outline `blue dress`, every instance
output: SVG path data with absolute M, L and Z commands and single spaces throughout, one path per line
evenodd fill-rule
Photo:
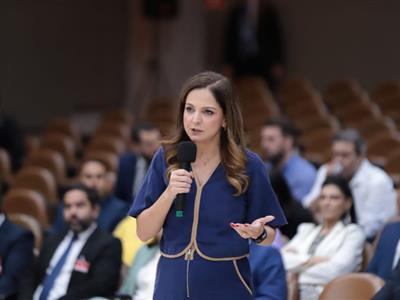
M 223 166 L 220 162 L 206 183 L 200 186 L 194 180 L 190 191 L 187 195 L 184 217 L 179 218 L 175 216 L 174 204 L 167 215 L 163 227 L 163 233 L 160 244 L 162 257 L 159 261 L 154 295 L 154 300 L 177 300 L 190 299 L 197 300 L 208 299 L 229 300 L 233 299 L 240 300 L 253 299 L 253 291 L 250 267 L 248 262 L 249 244 L 247 240 L 242 238 L 230 227 L 230 223 L 251 223 L 256 219 L 268 215 L 272 215 L 276 217 L 269 225 L 275 227 L 286 224 L 286 219 L 270 185 L 264 164 L 256 154 L 247 150 L 246 172 L 250 179 L 249 186 L 246 192 L 239 196 L 234 196 L 236 190 L 229 183 L 226 178 Z M 166 173 L 167 166 L 164 155 L 164 151 L 161 147 L 155 155 L 149 169 L 143 184 L 130 210 L 129 214 L 134 217 L 153 204 L 165 190 L 168 184 Z

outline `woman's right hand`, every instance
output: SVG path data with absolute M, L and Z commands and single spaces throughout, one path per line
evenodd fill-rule
M 173 171 L 172 170 L 167 190 L 170 196 L 174 199 L 176 198 L 177 194 L 185 193 L 189 193 L 190 189 L 193 179 L 193 173 L 183 169 L 178 169 Z

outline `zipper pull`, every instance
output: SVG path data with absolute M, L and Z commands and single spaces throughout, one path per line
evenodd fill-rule
M 192 248 L 189 248 L 187 252 L 185 254 L 185 260 L 193 260 L 194 258 L 194 252 Z

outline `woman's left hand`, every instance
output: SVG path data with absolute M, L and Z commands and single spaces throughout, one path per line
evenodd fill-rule
M 242 224 L 243 223 L 230 223 L 230 225 L 241 237 L 246 239 L 250 238 L 255 239 L 259 237 L 262 234 L 264 226 L 275 219 L 275 217 L 270 215 L 255 220 L 250 224 L 246 223 Z

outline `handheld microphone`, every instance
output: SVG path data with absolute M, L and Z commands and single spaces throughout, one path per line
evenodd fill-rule
M 191 170 L 191 163 L 195 161 L 196 157 L 196 146 L 193 142 L 189 141 L 183 141 L 178 144 L 177 151 L 177 159 L 181 168 L 186 170 L 190 172 Z M 183 217 L 184 210 L 186 199 L 186 193 L 178 194 L 175 200 L 176 217 Z

